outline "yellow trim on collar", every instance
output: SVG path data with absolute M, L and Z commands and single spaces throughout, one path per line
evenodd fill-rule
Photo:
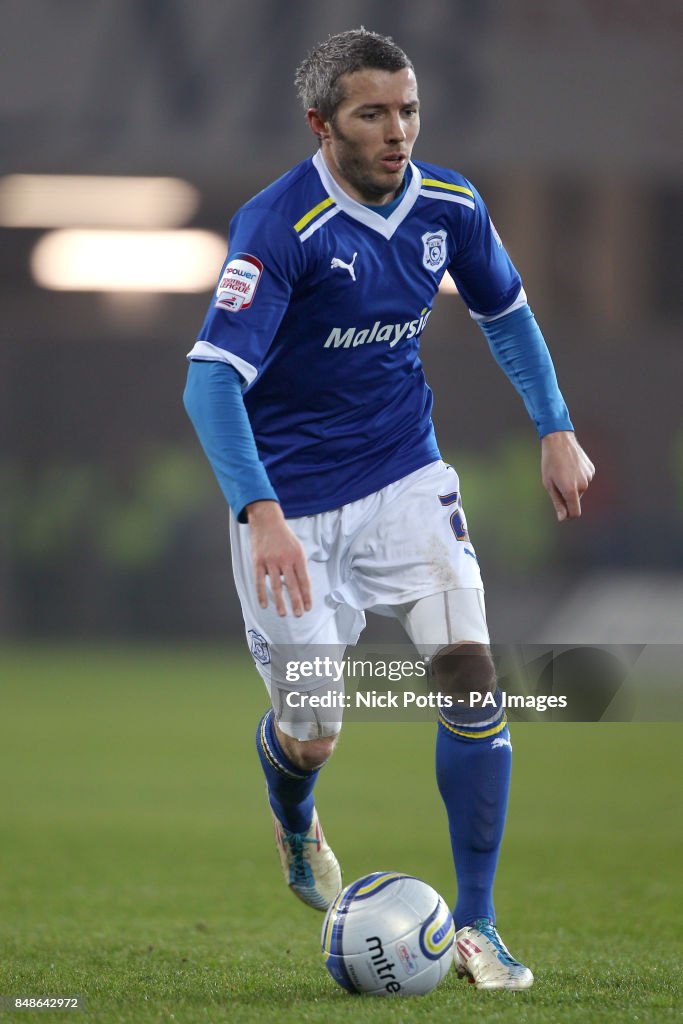
M 474 193 L 469 189 L 465 187 L 428 178 L 423 178 L 421 182 L 422 186 L 436 186 L 448 190 L 463 193 L 474 199 Z
M 294 226 L 294 230 L 299 232 L 312 220 L 321 212 L 334 204 L 334 199 L 327 197 L 304 215 Z

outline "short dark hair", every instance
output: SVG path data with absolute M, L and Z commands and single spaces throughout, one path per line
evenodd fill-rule
M 334 35 L 316 46 L 301 63 L 296 71 L 294 82 L 305 109 L 313 108 L 318 110 L 324 120 L 330 120 L 344 97 L 343 90 L 339 82 L 341 76 L 368 68 L 394 72 L 407 68 L 413 69 L 413 64 L 405 53 L 392 39 L 361 27 Z

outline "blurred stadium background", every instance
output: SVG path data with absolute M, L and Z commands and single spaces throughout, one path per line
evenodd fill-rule
M 440 295 L 423 344 L 424 360 L 436 397 L 436 424 L 444 454 L 460 470 L 470 523 L 485 574 L 492 630 L 499 640 L 680 641 L 683 600 L 683 352 L 680 342 L 683 294 L 677 275 L 683 232 L 679 119 L 681 104 L 680 50 L 683 9 L 677 0 L 537 2 L 365 0 L 331 3 L 217 0 L 100 0 L 66 3 L 5 3 L 0 48 L 0 299 L 0 638 L 241 638 L 241 620 L 228 565 L 225 508 L 181 406 L 186 360 L 221 262 L 229 217 L 249 196 L 311 151 L 311 140 L 291 83 L 295 64 L 320 37 L 359 24 L 393 35 L 415 61 L 423 104 L 423 128 L 415 156 L 458 168 L 479 186 L 516 264 L 551 348 L 580 438 L 599 468 L 581 523 L 557 527 L 539 480 L 537 442 L 520 402 L 488 355 L 484 340 L 455 295 Z

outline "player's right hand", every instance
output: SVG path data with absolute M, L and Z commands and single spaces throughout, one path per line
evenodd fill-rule
M 250 531 L 252 559 L 254 570 L 257 597 L 260 607 L 264 609 L 268 607 L 266 580 L 268 576 L 277 613 L 282 617 L 288 615 L 283 591 L 286 587 L 293 614 L 299 618 L 312 607 L 311 586 L 303 547 L 286 522 L 280 506 L 276 501 L 257 501 L 247 506 L 246 510 Z

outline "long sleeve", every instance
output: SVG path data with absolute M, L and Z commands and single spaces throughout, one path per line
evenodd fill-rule
M 492 354 L 522 398 L 528 413 L 535 424 L 539 437 L 557 431 L 573 431 L 573 427 L 566 404 L 559 389 L 552 360 L 541 331 L 529 306 L 525 306 L 486 322 L 479 321 L 479 325 L 486 337 Z
M 183 398 L 185 407 L 225 497 L 239 521 L 246 522 L 245 507 L 252 502 L 259 500 L 279 501 L 259 456 L 241 392 L 241 379 L 236 369 L 226 362 L 191 360 Z

